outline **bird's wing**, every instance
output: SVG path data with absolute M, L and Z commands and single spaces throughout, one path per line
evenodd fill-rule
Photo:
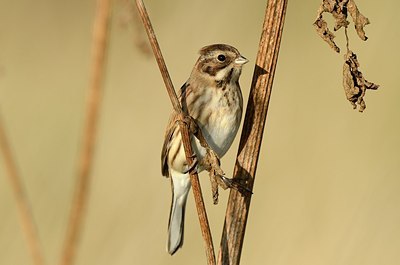
M 169 177 L 168 163 L 168 155 L 171 143 L 171 140 L 173 136 L 177 126 L 179 126 L 177 122 L 177 113 L 173 112 L 170 117 L 166 130 L 163 147 L 162 149 L 161 156 L 161 167 L 162 175 L 166 177 Z M 179 92 L 179 99 L 181 102 L 182 98 L 182 95 L 184 95 L 187 87 L 189 86 L 186 82 L 181 88 Z

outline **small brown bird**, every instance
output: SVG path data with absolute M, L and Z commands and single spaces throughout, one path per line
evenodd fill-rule
M 242 56 L 236 48 L 223 44 L 215 44 L 204 47 L 200 50 L 200 56 L 195 65 L 188 80 L 181 88 L 179 98 L 184 111 L 194 119 L 212 150 L 221 158 L 228 151 L 237 133 L 241 121 L 243 102 L 239 82 L 242 66 L 249 61 Z M 183 245 L 185 206 L 191 185 L 189 171 L 190 167 L 187 163 L 180 132 L 179 125 L 172 116 L 167 127 L 161 158 L 162 164 L 162 174 L 167 177 L 171 177 L 171 182 L 173 196 L 169 219 L 167 252 L 172 255 Z M 207 152 L 200 144 L 198 140 L 193 137 L 192 142 L 193 149 L 199 162 L 195 168 L 199 173 L 202 169 L 201 162 Z

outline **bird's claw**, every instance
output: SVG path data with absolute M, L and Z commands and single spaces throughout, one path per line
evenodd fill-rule
M 198 133 L 199 129 L 199 127 L 194 119 L 194 118 L 187 114 L 183 113 L 181 113 L 178 117 L 178 119 L 182 122 L 187 125 L 187 127 L 189 130 L 191 134 L 195 135 Z
M 245 196 L 250 194 L 250 195 L 254 193 L 246 186 L 247 185 L 241 183 L 241 181 L 237 178 L 228 178 L 224 176 L 220 176 L 221 179 L 228 189 L 229 188 L 234 189 L 241 193 L 241 194 Z
M 224 176 L 225 174 L 220 166 L 220 161 L 216 153 L 212 149 L 208 149 L 206 155 L 202 161 L 202 166 L 209 172 L 212 189 L 213 199 L 214 204 L 218 204 L 218 195 L 219 197 L 218 188 L 219 186 L 225 190 L 229 188 L 234 189 L 240 192 L 243 196 L 247 196 L 248 194 L 252 194 L 252 191 L 243 184 L 241 183 L 239 179 L 231 179 Z

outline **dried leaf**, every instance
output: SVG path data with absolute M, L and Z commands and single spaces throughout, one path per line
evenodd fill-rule
M 321 13 L 327 12 L 332 13 L 334 10 L 337 4 L 337 0 L 323 0 L 319 8 L 318 13 L 319 16 L 323 14 Z
M 364 98 L 367 89 L 371 89 L 374 90 L 378 89 L 379 85 L 369 82 L 363 77 L 362 73 L 357 69 L 360 67 L 356 54 L 349 50 L 345 56 L 345 62 L 343 68 L 343 84 L 345 92 L 347 98 L 353 106 L 355 110 L 359 105 L 359 111 L 363 112 L 366 107 L 366 105 L 363 98 Z
M 329 44 L 332 49 L 339 53 L 341 49 L 337 46 L 333 40 L 335 36 L 329 29 L 327 23 L 323 18 L 323 13 L 326 12 L 331 13 L 335 10 L 336 4 L 336 0 L 323 0 L 317 12 L 317 17 L 316 21 L 312 24 L 316 27 L 317 32 L 321 38 Z
M 335 36 L 332 32 L 328 29 L 326 21 L 323 20 L 321 15 L 321 17 L 317 18 L 313 25 L 316 27 L 317 32 L 323 40 L 327 42 L 330 46 L 333 49 L 338 53 L 340 53 L 340 49 L 335 43 L 333 40 Z
M 213 200 L 214 205 L 217 205 L 218 203 L 219 198 L 218 183 L 215 175 L 214 175 L 210 172 L 209 176 L 210 178 L 212 190 Z
M 220 166 L 220 160 L 216 153 L 210 148 L 208 146 L 206 149 L 206 154 L 204 157 L 200 162 L 199 166 L 204 169 L 208 171 L 209 173 L 211 183 L 213 199 L 214 204 L 218 204 L 218 197 L 219 195 L 218 190 L 218 186 L 220 186 L 224 189 L 227 189 L 228 187 L 223 185 L 225 184 L 221 181 L 221 179 L 225 173 L 223 171 Z
M 318 10 L 317 18 L 314 24 L 318 33 L 324 41 L 325 41 L 337 52 L 341 51 L 334 41 L 334 34 L 330 31 L 326 22 L 323 18 L 323 12 L 331 13 L 335 20 L 334 32 L 345 26 L 345 34 L 347 42 L 347 53 L 345 56 L 345 62 L 343 68 L 343 84 L 346 96 L 356 110 L 358 104 L 359 110 L 361 113 L 366 107 L 364 100 L 364 97 L 367 89 L 372 89 L 376 90 L 379 86 L 364 79 L 362 73 L 358 70 L 359 66 L 356 54 L 355 54 L 349 50 L 349 42 L 347 32 L 349 22 L 347 19 L 349 13 L 352 16 L 357 33 L 362 40 L 367 40 L 364 30 L 365 25 L 369 24 L 369 20 L 359 12 L 354 0 L 323 0 Z
M 336 31 L 340 29 L 342 27 L 346 27 L 350 24 L 349 23 L 347 20 L 347 8 L 346 6 L 349 0 L 336 0 L 336 4 L 332 12 L 331 12 L 335 20 L 335 25 L 334 30 Z
M 347 28 L 349 22 L 347 19 L 348 13 L 352 16 L 355 26 L 357 33 L 362 40 L 367 40 L 364 30 L 365 25 L 370 23 L 368 19 L 360 13 L 354 1 L 355 0 L 323 0 L 317 12 L 317 18 L 313 25 L 316 27 L 317 32 L 321 37 L 325 41 L 329 44 L 331 48 L 335 50 L 336 52 L 340 52 L 340 50 L 333 40 L 335 36 L 328 28 L 327 22 L 323 19 L 323 12 L 331 13 L 335 20 L 334 32 L 343 27 Z
M 348 4 L 350 0 L 323 0 L 318 10 L 318 15 L 317 19 L 322 18 L 322 14 L 325 12 L 331 13 L 333 16 L 335 20 L 335 25 L 334 30 L 336 31 L 340 29 L 342 27 L 346 27 L 350 24 L 347 20 L 347 4 Z
M 370 20 L 360 13 L 354 1 L 355 0 L 349 0 L 347 7 L 348 11 L 352 17 L 355 25 L 355 28 L 359 37 L 364 41 L 368 39 L 365 34 L 364 27 L 365 26 L 369 24 L 370 24 Z

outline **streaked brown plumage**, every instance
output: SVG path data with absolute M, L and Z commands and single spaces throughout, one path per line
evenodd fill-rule
M 179 98 L 185 113 L 193 117 L 212 150 L 220 157 L 224 155 L 232 144 L 240 124 L 242 113 L 243 103 L 241 91 L 239 85 L 239 79 L 242 67 L 247 61 L 234 47 L 223 44 L 215 44 L 201 48 L 199 57 L 188 80 L 180 89 Z M 162 174 L 167 177 L 171 177 L 171 183 L 173 194 L 169 223 L 167 251 L 172 255 L 182 246 L 183 242 L 184 211 L 188 193 L 190 189 L 190 178 L 187 172 L 189 168 L 187 164 L 178 124 L 172 114 L 168 124 L 161 156 L 162 166 Z M 192 145 L 200 165 L 206 151 L 199 143 L 197 139 L 192 138 Z M 201 167 L 197 166 L 197 172 L 202 171 Z

